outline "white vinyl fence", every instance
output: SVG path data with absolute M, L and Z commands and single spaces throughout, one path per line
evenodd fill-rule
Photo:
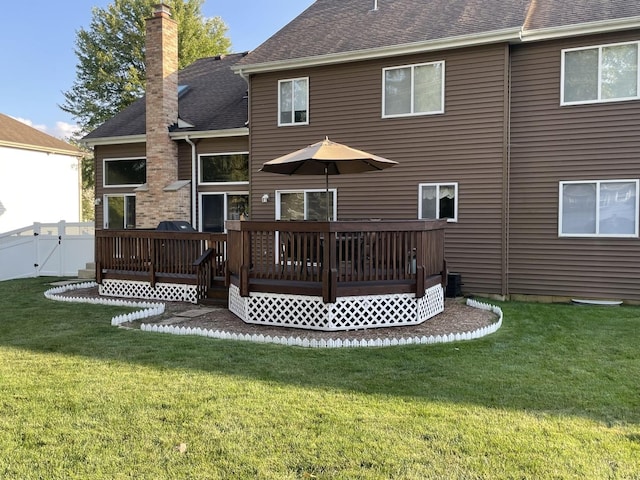
M 76 276 L 79 270 L 85 268 L 86 264 L 94 261 L 94 222 L 78 223 L 69 223 L 62 221 L 57 223 L 35 223 L 31 226 L 5 233 L 0 233 L 0 281 L 12 279 L 42 276 Z

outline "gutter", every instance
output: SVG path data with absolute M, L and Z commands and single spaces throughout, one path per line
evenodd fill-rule
M 138 143 L 146 143 L 146 134 L 138 134 L 140 135 L 121 136 L 107 137 L 87 139 L 85 140 L 80 140 L 80 143 L 88 147 L 93 147 L 97 145 L 127 144 Z
M 197 204 L 196 199 L 197 191 L 196 186 L 197 174 L 196 169 L 197 163 L 197 159 L 196 144 L 192 142 L 189 136 L 187 135 L 184 140 L 191 146 L 191 206 L 192 216 L 191 223 L 197 231 L 200 228 L 196 228 L 197 223 L 196 220 L 196 208 Z
M 32 145 L 14 142 L 6 141 L 0 141 L 0 147 L 12 148 L 22 150 L 35 151 L 50 154 L 57 154 L 65 156 L 77 157 L 79 158 L 88 156 L 88 154 L 79 150 L 68 150 L 51 147 Z
M 244 78 L 251 74 L 320 66 L 412 54 L 506 42 L 511 44 L 549 40 L 575 36 L 579 36 L 640 28 L 640 15 L 626 18 L 584 23 L 572 25 L 540 29 L 527 29 L 524 25 L 507 29 L 418 42 L 406 44 L 380 47 L 362 50 L 274 61 L 261 63 L 231 66 L 232 70 Z
M 527 42 L 540 41 L 587 35 L 613 32 L 640 28 L 640 16 L 619 19 L 591 22 L 572 25 L 530 30 L 526 29 L 522 29 L 522 41 Z
M 358 61 L 386 57 L 434 51 L 503 42 L 518 42 L 520 38 L 521 27 L 501 30 L 426 41 L 399 45 L 395 45 L 355 51 L 285 60 L 248 65 L 235 65 L 231 67 L 234 72 L 243 76 L 249 74 L 290 69 Z
M 169 136 L 173 140 L 186 140 L 186 138 L 196 139 L 215 138 L 219 138 L 239 136 L 245 136 L 249 134 L 249 129 L 245 127 L 238 127 L 240 128 L 225 129 L 219 130 L 199 131 L 177 132 L 170 132 Z
M 239 128 L 203 131 L 170 132 L 169 135 L 172 140 L 185 140 L 187 137 L 192 139 L 219 138 L 248 135 L 248 128 L 244 127 Z M 84 145 L 91 147 L 98 145 L 110 145 L 121 144 L 146 143 L 146 134 L 138 134 L 140 135 L 120 136 L 93 138 L 79 141 Z

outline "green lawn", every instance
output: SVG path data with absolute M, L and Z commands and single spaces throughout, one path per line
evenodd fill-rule
M 128 311 L 123 308 L 56 302 L 43 298 L 49 280 L 41 278 L 0 283 L 0 479 L 214 479 L 218 478 L 309 479 L 640 479 L 640 308 L 502 303 L 505 324 L 497 333 L 476 341 L 439 345 L 352 349 L 310 349 L 147 333 L 110 327 L 110 317 Z

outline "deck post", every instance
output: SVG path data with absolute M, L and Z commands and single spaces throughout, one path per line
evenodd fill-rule
M 425 267 L 422 265 L 417 265 L 416 270 L 416 295 L 415 293 L 416 298 L 420 298 L 424 297 L 425 291 Z
M 249 267 L 243 264 L 240 268 L 240 281 L 239 290 L 240 296 L 245 297 L 250 297 L 249 280 Z
M 240 268 L 240 295 L 243 297 L 248 297 L 250 292 L 249 283 L 249 278 L 251 259 L 251 232 L 243 230 L 241 233 L 241 246 L 242 256 Z
M 103 279 L 102 264 L 99 260 L 95 265 L 96 281 L 96 283 L 101 284 L 102 284 Z

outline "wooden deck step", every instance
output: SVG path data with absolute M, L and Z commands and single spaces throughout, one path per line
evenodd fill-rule
M 223 286 L 215 286 L 208 289 L 207 296 L 199 301 L 200 304 L 222 306 L 220 305 L 227 306 L 228 304 L 228 288 Z

